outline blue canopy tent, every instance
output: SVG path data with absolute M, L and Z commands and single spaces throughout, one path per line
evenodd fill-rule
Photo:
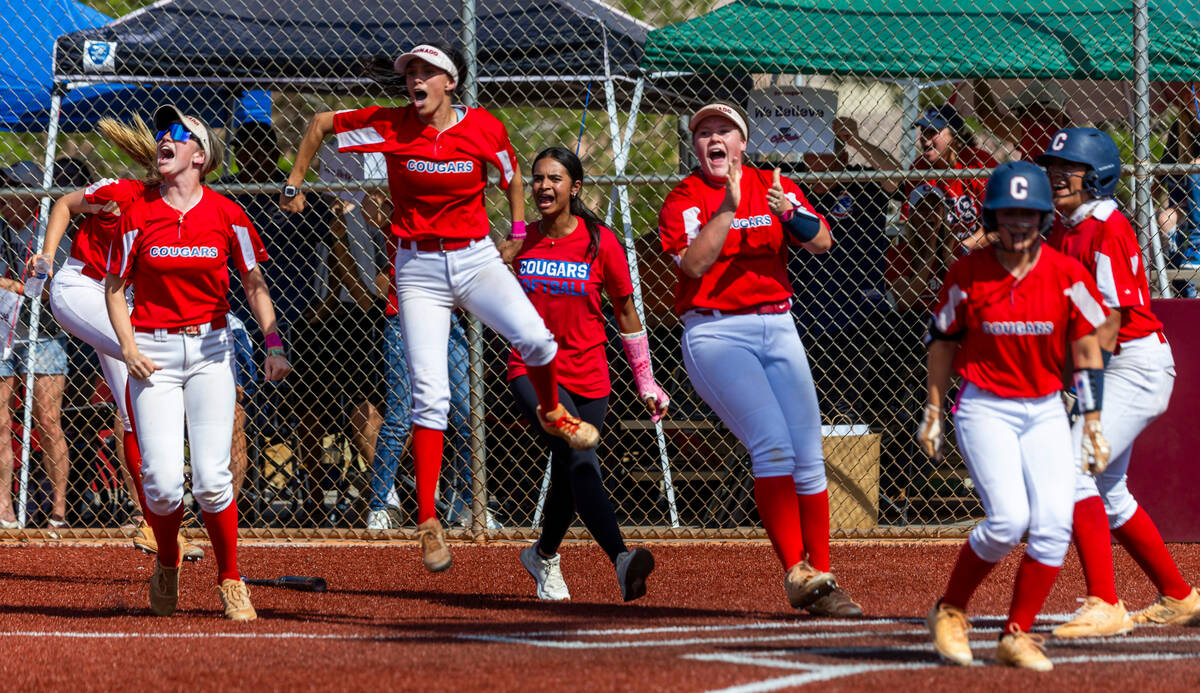
M 74 0 L 9 0 L 10 22 L 0 24 L 0 53 L 7 57 L 0 65 L 0 129 L 15 132 L 45 132 L 49 127 L 51 98 L 54 85 L 54 53 L 57 37 L 76 31 L 99 27 L 111 22 L 110 18 Z M 69 89 L 63 94 L 58 127 L 63 132 L 89 131 L 98 118 L 106 115 L 122 118 L 135 114 L 147 116 L 157 104 L 170 101 L 197 113 L 216 126 L 225 125 L 230 111 L 231 92 L 217 87 L 161 87 L 147 88 L 122 84 L 102 84 Z M 261 91 L 239 92 L 240 102 L 235 102 L 234 121 L 270 121 L 270 93 Z

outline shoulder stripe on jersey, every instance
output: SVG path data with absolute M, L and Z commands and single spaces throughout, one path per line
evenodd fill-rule
M 125 276 L 129 270 L 132 248 L 140 230 L 135 228 L 126 232 L 122 235 L 122 245 L 123 251 L 121 261 L 120 276 Z M 110 245 L 110 250 L 109 267 L 112 267 L 111 249 Z
M 386 141 L 373 126 L 365 127 L 338 133 L 336 135 L 338 149 L 343 150 L 351 147 L 377 144 L 381 144 Z
M 513 177 L 514 173 L 513 165 L 507 151 L 502 150 L 495 153 L 501 165 L 503 178 L 506 184 L 510 183 Z
M 85 188 L 84 195 L 91 195 L 101 188 L 117 182 L 116 179 L 105 178 L 97 181 Z
M 967 299 L 967 294 L 961 290 L 962 289 L 956 284 L 950 287 L 948 291 L 948 299 L 946 304 L 934 315 L 935 325 L 940 332 L 949 334 L 951 326 L 955 320 L 957 306 L 963 301 Z
M 1111 259 L 1099 251 L 1095 251 L 1094 258 L 1096 265 L 1095 278 L 1105 305 L 1111 308 L 1118 308 L 1120 304 L 1117 292 L 1116 282 L 1113 273 Z
M 1095 300 L 1085 284 L 1081 281 L 1077 281 L 1070 287 L 1064 290 L 1064 295 L 1068 296 L 1078 310 L 1094 327 L 1098 327 L 1104 323 L 1106 315 L 1103 306 Z
M 690 246 L 691 242 L 696 238 L 702 226 L 700 222 L 700 211 L 699 207 L 691 207 L 682 211 L 686 240 L 686 244 Z
M 237 237 L 240 252 L 242 257 L 243 263 L 247 271 L 254 269 L 257 266 L 254 248 L 249 235 L 249 230 L 246 226 L 233 225 L 232 227 Z

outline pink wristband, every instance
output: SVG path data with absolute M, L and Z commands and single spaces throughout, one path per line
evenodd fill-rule
M 523 219 L 518 221 L 513 221 L 512 226 L 512 230 L 509 237 L 514 240 L 520 240 L 525 238 L 527 234 L 526 227 L 526 223 Z
M 267 349 L 277 348 L 282 350 L 283 344 L 278 332 L 265 335 L 264 342 Z

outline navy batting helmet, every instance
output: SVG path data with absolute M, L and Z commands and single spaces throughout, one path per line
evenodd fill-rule
M 996 211 L 1000 209 L 1027 209 L 1042 212 L 1040 231 L 1044 233 L 1049 230 L 1053 220 L 1054 210 L 1050 182 L 1044 170 L 1035 164 L 1025 161 L 1013 161 L 1002 164 L 994 169 L 986 184 L 983 208 L 983 224 L 986 231 L 993 231 L 997 228 Z
M 1112 138 L 1103 131 L 1090 127 L 1065 128 L 1054 135 L 1045 153 L 1037 157 L 1037 163 L 1047 166 L 1054 158 L 1089 166 L 1091 170 L 1085 175 L 1083 181 L 1084 189 L 1094 197 L 1100 198 L 1112 196 L 1119 180 L 1121 171 L 1121 163 L 1119 150 Z

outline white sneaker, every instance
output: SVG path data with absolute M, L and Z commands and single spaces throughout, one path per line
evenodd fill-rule
M 367 515 L 366 530 L 386 530 L 390 529 L 390 520 L 388 512 L 385 508 L 384 510 L 369 510 Z
M 537 595 L 539 599 L 557 601 L 570 599 L 570 594 L 562 575 L 560 567 L 560 556 L 557 554 L 551 558 L 544 558 L 537 552 L 537 546 L 536 542 L 521 551 L 520 556 L 521 563 L 535 580 L 537 587 Z

